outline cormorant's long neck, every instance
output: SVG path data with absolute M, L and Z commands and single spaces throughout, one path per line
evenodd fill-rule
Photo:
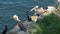
M 28 16 L 30 15 L 27 15 L 28 21 L 32 21 L 30 17 Z
M 5 28 L 2 32 L 2 34 L 6 34 L 6 33 L 8 29 L 6 25 Z

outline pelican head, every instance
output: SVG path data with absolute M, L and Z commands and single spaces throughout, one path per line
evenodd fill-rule
M 13 17 L 16 21 L 20 21 L 17 15 L 13 15 Z
M 40 7 L 38 6 L 34 7 L 36 8 Z

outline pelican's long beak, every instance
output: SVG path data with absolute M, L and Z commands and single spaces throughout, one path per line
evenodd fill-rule
M 13 17 L 16 21 L 20 21 L 17 15 L 13 15 Z
M 29 11 L 32 11 L 39 7 L 40 6 L 36 6 Z

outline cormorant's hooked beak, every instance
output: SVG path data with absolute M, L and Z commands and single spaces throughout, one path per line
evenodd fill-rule
M 13 15 L 13 17 L 16 21 L 20 21 L 17 15 Z

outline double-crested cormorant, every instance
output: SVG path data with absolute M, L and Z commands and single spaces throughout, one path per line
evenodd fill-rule
M 5 28 L 2 32 L 2 34 L 6 34 L 6 33 L 8 29 L 6 25 L 5 24 Z
M 29 15 L 27 13 L 27 17 L 28 21 L 32 21 Z

